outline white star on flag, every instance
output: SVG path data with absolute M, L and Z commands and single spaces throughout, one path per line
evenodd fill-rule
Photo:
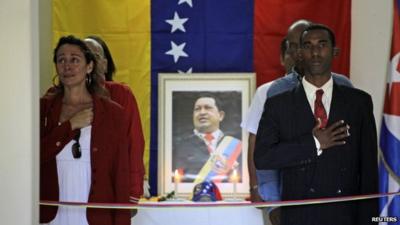
M 192 0 L 179 0 L 178 5 L 185 3 L 186 3 L 191 7 L 193 7 Z
M 171 25 L 172 25 L 171 29 L 171 33 L 172 33 L 178 29 L 184 32 L 186 32 L 186 31 L 183 25 L 186 21 L 187 23 L 188 18 L 180 18 L 177 12 L 174 13 L 174 19 L 164 20 Z
M 174 57 L 174 61 L 176 64 L 179 59 L 179 57 L 188 57 L 187 52 L 186 54 L 183 50 L 186 44 L 185 42 L 179 45 L 176 45 L 172 40 L 171 43 L 171 50 L 168 51 L 164 54 L 171 55 Z
M 192 72 L 192 67 L 190 67 L 186 72 L 179 70 L 178 71 L 179 74 L 191 74 Z

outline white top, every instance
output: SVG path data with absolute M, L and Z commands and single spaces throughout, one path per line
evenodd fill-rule
M 264 109 L 264 105 L 267 97 L 267 92 L 273 81 L 266 83 L 258 87 L 248 110 L 244 119 L 241 124 L 241 127 L 249 132 L 249 133 L 256 134 L 258 129 L 259 123 L 260 120 Z
M 82 153 L 81 158 L 75 159 L 72 154 L 72 145 L 76 142 L 72 139 L 56 157 L 59 188 L 59 201 L 74 202 L 88 202 L 89 193 L 91 184 L 91 161 L 90 154 L 91 126 L 89 126 L 81 129 L 81 133 L 79 141 Z M 54 220 L 49 223 L 51 225 L 88 225 L 86 214 L 86 208 L 59 206 L 57 214 Z

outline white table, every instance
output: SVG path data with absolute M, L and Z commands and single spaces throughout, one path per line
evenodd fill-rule
M 132 225 L 228 225 L 263 225 L 262 210 L 253 207 L 245 206 L 235 206 L 205 207 L 191 207 L 190 204 L 194 204 L 196 203 L 183 202 L 190 206 L 177 208 L 161 207 L 156 206 L 147 208 L 139 208 L 137 214 L 132 221 Z M 163 202 L 157 203 L 161 206 L 167 204 L 183 204 L 178 202 Z

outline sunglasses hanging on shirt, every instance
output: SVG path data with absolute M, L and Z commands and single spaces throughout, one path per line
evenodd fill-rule
M 80 136 L 81 132 L 80 129 L 79 129 L 73 140 L 76 142 L 72 145 L 72 152 L 73 156 L 75 159 L 79 159 L 81 156 L 82 155 L 81 148 L 79 141 Z

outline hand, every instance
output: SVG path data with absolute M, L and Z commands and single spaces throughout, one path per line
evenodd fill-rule
M 280 218 L 281 210 L 279 207 L 277 208 L 272 209 L 269 213 L 269 217 L 271 221 L 272 225 L 279 225 L 280 223 Z
M 137 209 L 131 209 L 131 218 L 133 218 L 137 213 L 138 212 Z
M 84 109 L 76 113 L 70 120 L 70 122 L 72 130 L 79 129 L 88 126 L 92 123 L 93 119 L 93 109 L 91 108 L 86 108 L 88 109 Z
M 315 137 L 316 137 L 320 144 L 320 148 L 324 150 L 334 146 L 343 145 L 347 142 L 343 140 L 343 139 L 349 136 L 350 136 L 350 131 L 349 133 L 350 126 L 346 124 L 343 120 L 338 121 L 326 128 L 320 128 L 321 122 L 320 118 L 319 120 L 318 118 L 316 126 L 313 128 L 312 132 Z
M 258 188 L 256 189 L 250 189 L 250 201 L 253 202 L 263 202 L 263 201 L 258 192 Z

